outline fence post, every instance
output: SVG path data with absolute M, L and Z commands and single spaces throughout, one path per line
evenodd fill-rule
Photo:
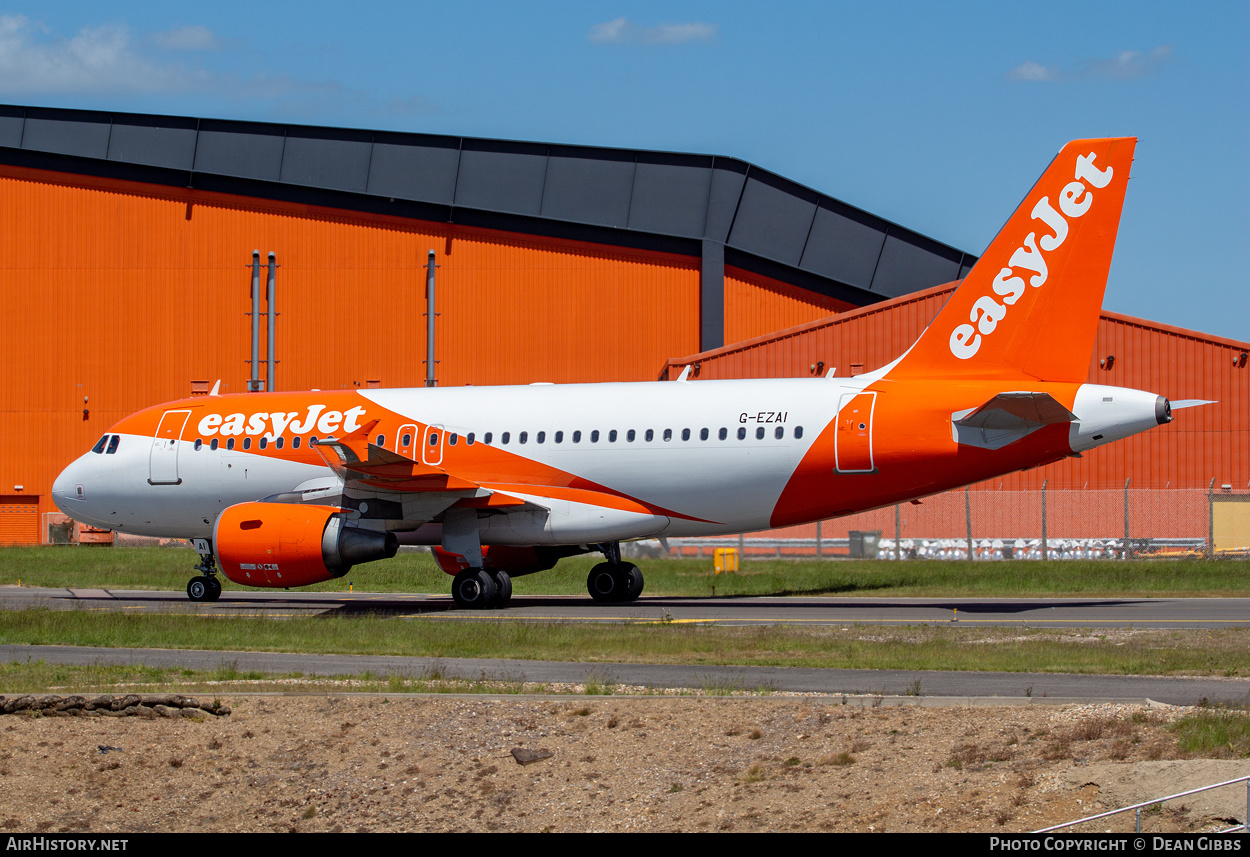
M 896 561 L 901 559 L 901 538 L 900 515 L 900 505 L 896 503 L 895 510 L 895 557 Z
M 1047 520 L 1046 497 L 1046 491 L 1048 479 L 1044 479 L 1041 491 L 1042 513 L 1042 560 L 1048 560 L 1047 535 Z
M 970 487 L 965 487 L 965 505 L 966 521 L 967 543 L 967 554 L 969 560 L 975 560 L 973 544 L 970 508 Z
M 816 524 L 816 554 L 818 559 L 822 557 L 822 522 L 818 521 Z
M 1207 559 L 1214 559 L 1214 533 L 1213 510 L 1213 490 L 1215 479 L 1214 476 L 1210 482 L 1208 492 L 1208 526 Z M 1248 798 L 1250 798 L 1250 783 L 1248 783 Z M 1246 823 L 1250 824 L 1250 815 Z
M 1130 536 L 1129 519 L 1129 497 L 1128 493 L 1131 477 L 1126 479 L 1124 490 L 1124 545 L 1122 555 L 1122 559 L 1128 559 L 1130 550 L 1129 540 Z

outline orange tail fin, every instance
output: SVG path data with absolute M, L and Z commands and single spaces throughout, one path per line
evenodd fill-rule
M 1028 378 L 1056 382 L 1085 381 L 1137 138 L 1111 138 L 1072 141 L 1059 153 L 919 340 L 891 371 L 889 377 L 968 378 Z

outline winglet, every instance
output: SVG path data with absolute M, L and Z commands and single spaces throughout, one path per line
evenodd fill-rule
M 891 378 L 1033 379 L 1052 382 L 1081 382 L 1086 377 L 1136 142 L 1136 138 L 1109 138 L 1072 141 L 1059 153 L 919 340 L 889 373 Z

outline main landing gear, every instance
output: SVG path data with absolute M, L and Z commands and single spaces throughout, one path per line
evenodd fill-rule
M 198 571 L 202 571 L 203 575 L 193 578 L 188 584 L 186 589 L 189 599 L 194 602 L 214 602 L 218 600 L 222 591 L 221 583 L 216 576 L 218 571 L 211 546 L 207 540 L 199 539 L 193 539 L 193 545 L 200 556 L 200 564 L 194 567 Z
M 452 593 L 455 604 L 462 609 L 497 609 L 506 607 L 510 601 L 512 590 L 511 577 L 504 571 L 493 569 L 468 568 L 458 573 L 453 579 Z
M 587 578 L 587 588 L 590 595 L 596 603 L 622 603 L 635 601 L 643 591 L 644 583 L 643 575 L 638 567 L 632 563 L 622 561 L 618 541 L 603 543 L 601 548 L 607 561 L 594 565 Z

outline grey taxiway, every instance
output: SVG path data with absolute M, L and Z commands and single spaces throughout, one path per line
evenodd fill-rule
M 628 605 L 595 605 L 587 597 L 543 596 L 516 597 L 505 611 L 474 612 L 455 610 L 448 596 L 411 594 L 226 591 L 219 602 L 193 604 L 180 592 L 0 587 L 0 611 L 38 606 L 52 609 L 276 616 L 369 614 L 440 621 L 635 622 L 739 625 L 782 624 L 806 626 L 864 624 L 1159 629 L 1250 627 L 1250 599 L 1116 599 L 1112 598 L 1010 599 L 889 599 L 809 597 L 692 598 L 648 596 Z M 141 664 L 211 670 L 225 665 L 241 671 L 312 675 L 423 675 L 435 671 L 447 676 L 547 683 L 579 683 L 592 676 L 601 681 L 660 688 L 733 688 L 855 696 L 863 700 L 895 696 L 916 701 L 1042 702 L 1147 699 L 1177 705 L 1250 699 L 1250 680 L 1245 679 L 672 665 L 341 655 L 3 645 L 0 656 L 5 662 L 34 660 L 81 664 Z

